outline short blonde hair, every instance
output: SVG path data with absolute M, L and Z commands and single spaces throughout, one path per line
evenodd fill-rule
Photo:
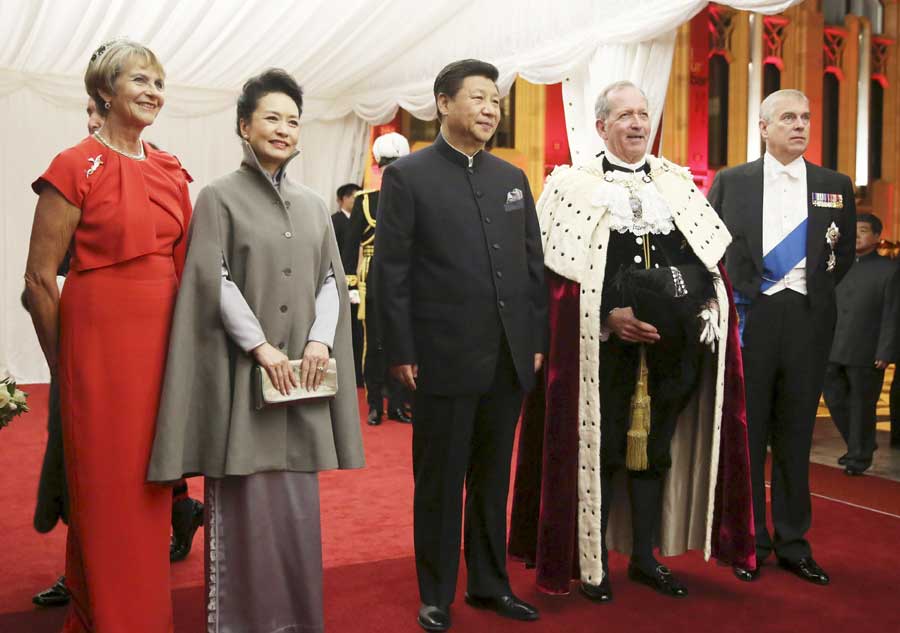
M 93 54 L 88 64 L 84 78 L 85 87 L 88 94 L 97 104 L 99 113 L 105 117 L 108 111 L 104 106 L 106 100 L 101 96 L 101 90 L 114 95 L 115 91 L 115 83 L 122 71 L 136 58 L 148 65 L 165 78 L 164 68 L 152 50 L 141 44 L 127 39 L 115 39 L 102 44 Z

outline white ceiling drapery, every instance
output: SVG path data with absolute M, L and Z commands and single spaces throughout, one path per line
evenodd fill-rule
M 234 130 L 234 101 L 245 79 L 272 65 L 284 68 L 298 78 L 305 90 L 301 153 L 289 171 L 331 201 L 337 185 L 360 178 L 368 125 L 389 122 L 400 106 L 419 118 L 434 118 L 432 86 L 435 73 L 449 61 L 471 56 L 493 62 L 500 69 L 500 90 L 506 93 L 517 75 L 535 83 L 564 82 L 567 126 L 574 159 L 593 154 L 598 141 L 593 128 L 593 99 L 601 87 L 614 80 L 628 78 L 645 87 L 657 123 L 670 71 L 675 29 L 707 5 L 707 0 L 465 0 L 436 3 L 406 0 L 21 0 L 0 0 L 0 120 L 5 121 L 4 151 L 0 153 L 0 227 L 5 245 L 0 261 L 0 290 L 7 299 L 0 307 L 0 373 L 8 371 L 25 381 L 46 381 L 47 372 L 27 314 L 13 298 L 20 292 L 35 199 L 28 186 L 58 151 L 85 136 L 83 72 L 91 53 L 104 41 L 123 35 L 146 44 L 157 54 L 167 71 L 167 102 L 162 114 L 145 136 L 178 156 L 196 179 L 192 192 L 236 167 L 240 154 Z M 730 0 L 722 4 L 765 13 L 779 12 L 803 0 Z

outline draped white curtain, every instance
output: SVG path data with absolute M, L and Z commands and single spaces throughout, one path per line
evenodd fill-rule
M 194 177 L 193 196 L 211 180 L 235 168 L 241 155 L 234 129 L 234 103 L 244 79 L 270 66 L 283 67 L 299 79 L 305 90 L 300 156 L 290 167 L 291 174 L 321 194 L 331 205 L 337 185 L 361 179 L 370 125 L 390 121 L 400 106 L 423 120 L 435 117 L 432 86 L 435 73 L 449 61 L 471 56 L 493 62 L 501 71 L 499 86 L 505 95 L 517 75 L 537 84 L 563 82 L 569 140 L 576 162 L 597 152 L 592 103 L 601 86 L 618 79 L 632 79 L 647 91 L 656 123 L 665 97 L 674 43 L 674 29 L 706 6 L 707 0 L 461 0 L 433 3 L 416 0 L 269 0 L 0 0 L 0 120 L 5 125 L 0 155 L 0 230 L 3 234 L 0 267 L 0 375 L 8 371 L 24 382 L 46 381 L 48 375 L 29 318 L 18 302 L 35 200 L 28 186 L 57 152 L 83 138 L 85 131 L 83 71 L 93 50 L 109 38 L 124 36 L 146 43 L 158 56 L 167 70 L 167 103 L 160 117 L 144 136 L 179 157 Z M 723 4 L 754 11 L 776 13 L 803 0 L 731 0 Z

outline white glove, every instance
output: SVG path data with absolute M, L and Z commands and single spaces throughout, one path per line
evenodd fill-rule
M 349 300 L 351 304 L 356 305 L 360 304 L 360 297 L 358 289 L 352 289 L 348 291 L 349 293 Z
M 716 342 L 720 339 L 721 333 L 718 325 L 719 317 L 719 308 L 716 301 L 711 300 L 704 307 L 698 316 L 702 323 L 699 342 L 710 347 L 711 351 L 715 352 L 716 348 Z

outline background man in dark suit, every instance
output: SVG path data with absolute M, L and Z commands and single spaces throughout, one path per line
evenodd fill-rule
M 337 211 L 332 214 L 332 222 L 339 249 L 343 246 L 346 230 L 349 225 L 356 192 L 361 190 L 360 186 L 354 183 L 347 183 L 340 186 L 336 191 L 336 199 L 339 207 Z M 352 274 L 352 271 L 348 270 L 346 261 L 341 261 L 345 269 L 345 273 Z
M 824 396 L 834 422 L 848 446 L 847 453 L 838 460 L 848 475 L 860 475 L 870 467 L 876 444 L 876 405 L 882 389 L 885 367 L 897 357 L 898 284 L 897 265 L 889 259 L 878 254 L 876 249 L 882 233 L 882 222 L 873 214 L 859 214 L 857 218 L 856 261 L 837 289 L 837 323 L 824 385 Z
M 350 294 L 351 312 L 351 330 L 355 370 L 357 386 L 361 386 L 363 382 L 362 360 L 363 348 L 363 329 L 357 317 L 359 305 L 359 296 L 356 290 L 355 271 L 355 258 L 351 261 L 345 252 L 351 221 L 353 205 L 356 193 L 361 190 L 360 186 L 354 183 L 346 183 L 336 189 L 336 198 L 339 208 L 331 217 L 335 235 L 341 257 L 343 267 L 347 277 Z
M 421 602 L 418 621 L 425 630 L 444 630 L 450 626 L 449 606 L 454 600 L 459 554 L 463 483 L 466 487 L 465 554 L 468 571 L 466 602 L 518 620 L 537 620 L 537 610 L 512 595 L 506 570 L 506 510 L 513 439 L 524 392 L 530 389 L 543 357 L 546 305 L 540 230 L 527 178 L 519 169 L 485 152 L 484 147 L 496 130 L 500 117 L 496 67 L 476 60 L 464 60 L 447 65 L 435 79 L 434 91 L 442 129 L 432 146 L 398 160 L 384 171 L 376 232 L 376 272 L 385 343 L 392 374 L 415 392 L 413 439 L 415 550 Z
M 815 562 L 805 535 L 811 523 L 808 465 L 813 429 L 836 319 L 835 288 L 853 263 L 856 224 L 853 185 L 848 177 L 804 161 L 803 156 L 809 141 L 809 100 L 797 90 L 780 90 L 761 103 L 759 128 L 767 147 L 764 158 L 717 173 L 708 197 L 734 237 L 725 258 L 726 270 L 734 286 L 741 323 L 758 564 L 774 551 L 780 564 L 803 579 L 825 585 L 830 578 Z M 768 443 L 772 448 L 773 463 L 771 489 L 774 536 L 769 534 L 766 521 L 765 463 Z M 735 575 L 744 581 L 758 578 L 759 567 L 753 571 L 735 567 Z

